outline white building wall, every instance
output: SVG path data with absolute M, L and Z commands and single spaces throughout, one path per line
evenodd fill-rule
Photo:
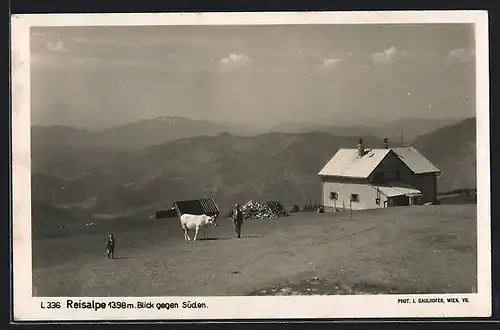
M 323 206 L 328 207 L 342 209 L 344 205 L 346 210 L 349 210 L 349 206 L 351 194 L 358 194 L 359 198 L 359 202 L 352 202 L 351 206 L 353 210 L 370 209 L 383 208 L 387 199 L 382 193 L 379 193 L 380 203 L 379 205 L 376 204 L 377 190 L 365 183 L 334 182 L 330 181 L 323 182 Z M 330 192 L 337 192 L 338 200 L 330 200 Z

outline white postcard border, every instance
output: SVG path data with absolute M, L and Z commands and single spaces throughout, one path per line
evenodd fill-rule
M 11 27 L 12 43 L 12 103 L 13 233 L 13 291 L 15 320 L 126 320 L 171 319 L 277 319 L 300 318 L 329 318 L 486 317 L 491 315 L 491 261 L 490 196 L 489 111 L 488 15 L 486 11 L 394 11 L 384 12 L 224 13 L 100 14 L 55 14 L 13 15 Z M 31 240 L 31 205 L 30 176 L 30 73 L 29 28 L 36 26 L 204 25 L 350 24 L 420 24 L 424 23 L 475 23 L 476 49 L 476 80 L 478 224 L 478 294 L 418 295 L 309 296 L 239 297 L 150 297 L 76 298 L 68 297 L 46 298 L 32 297 Z M 417 300 L 422 298 L 457 298 L 460 302 L 467 298 L 470 303 L 444 303 L 440 304 L 398 303 L 398 299 Z M 67 309 L 67 300 L 91 302 L 104 302 L 107 308 L 96 311 L 92 309 Z M 136 305 L 140 302 L 151 302 L 153 309 L 112 309 L 108 303 L 113 301 Z M 187 301 L 205 303 L 207 308 L 182 308 L 182 304 Z M 167 309 L 165 303 L 177 303 L 181 307 Z M 59 303 L 62 307 L 58 309 L 47 308 L 52 303 L 53 307 Z

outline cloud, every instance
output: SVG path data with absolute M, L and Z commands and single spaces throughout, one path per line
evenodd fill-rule
M 377 64 L 385 64 L 393 62 L 402 58 L 406 57 L 407 53 L 406 51 L 400 51 L 394 46 L 392 46 L 382 52 L 378 52 L 373 54 L 372 57 L 373 61 Z
M 328 72 L 334 69 L 336 69 L 343 60 L 339 58 L 323 58 L 321 62 L 320 60 L 314 61 L 317 62 L 312 64 L 312 69 L 316 72 Z M 309 72 L 311 70 L 307 68 L 305 72 Z
M 323 61 L 323 66 L 326 67 L 331 67 L 336 65 L 342 62 L 342 59 L 336 58 L 325 58 Z
M 447 59 L 448 64 L 453 65 L 457 64 L 466 63 L 474 59 L 475 57 L 475 52 L 473 51 L 467 50 L 463 48 L 458 48 L 460 49 L 453 49 L 448 52 Z
M 230 54 L 230 55 L 221 59 L 219 63 L 220 68 L 225 71 L 232 71 L 240 69 L 246 67 L 252 63 L 253 61 L 251 58 L 242 54 Z
M 63 41 L 59 41 L 55 43 L 49 42 L 47 42 L 46 46 L 47 50 L 54 52 L 65 52 L 69 50 L 69 49 L 65 47 Z

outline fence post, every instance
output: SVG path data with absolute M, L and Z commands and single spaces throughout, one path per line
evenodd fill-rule
M 350 213 L 350 221 L 352 221 L 352 199 L 351 197 L 349 205 Z

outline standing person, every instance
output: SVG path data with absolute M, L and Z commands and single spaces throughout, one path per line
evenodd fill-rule
M 110 234 L 107 243 L 107 257 L 110 258 L 114 259 L 115 247 L 115 239 L 113 234 Z
M 233 219 L 235 227 L 237 238 L 240 238 L 241 236 L 241 228 L 244 218 L 243 212 L 241 210 L 238 204 L 237 205 L 236 203 L 235 208 L 233 211 Z

